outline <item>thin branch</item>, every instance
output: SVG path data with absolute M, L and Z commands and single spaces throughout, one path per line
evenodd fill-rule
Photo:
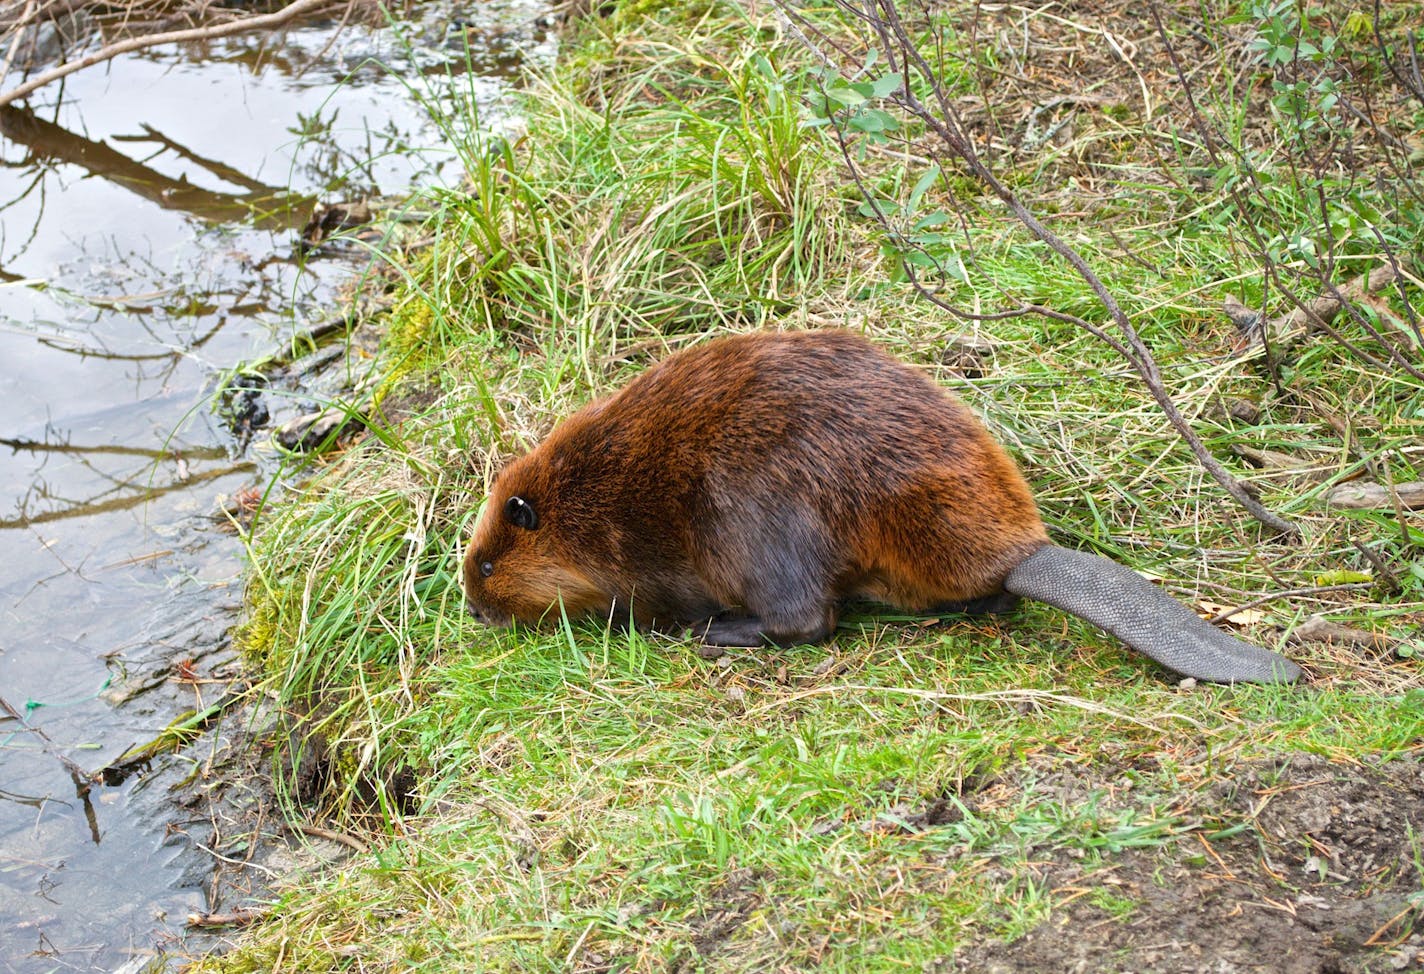
M 1424 104 L 1424 77 L 1421 73 L 1418 56 L 1417 39 L 1413 31 L 1405 31 L 1405 41 L 1400 45 L 1408 52 L 1410 60 L 1409 70 L 1400 67 L 1395 58 L 1390 57 L 1390 46 L 1382 35 L 1379 26 L 1382 14 L 1381 0 L 1375 0 L 1373 10 L 1372 23 L 1378 49 L 1389 70 L 1414 99 Z
M 160 45 L 214 39 L 252 31 L 271 29 L 282 26 L 295 19 L 333 6 L 332 0 L 298 0 L 270 14 L 244 18 L 224 23 L 129 38 L 109 45 L 75 60 L 63 63 L 0 95 L 0 107 L 25 98 L 40 88 L 75 72 L 124 54 Z
M 1114 337 L 1082 318 L 1034 304 L 1023 308 L 1076 324 L 1108 344 L 1131 364 L 1170 423 L 1204 468 L 1250 515 L 1280 534 L 1296 535 L 1293 524 L 1267 509 L 1247 485 L 1233 477 L 1205 446 L 1166 390 L 1155 359 L 1108 288 L 1080 254 L 1042 223 L 982 160 L 962 120 L 932 67 L 927 63 L 901 19 L 894 0 L 858 0 L 863 6 L 852 6 L 852 0 L 837 0 L 838 7 L 866 27 L 891 70 L 902 75 L 901 87 L 891 96 L 901 108 L 927 126 L 928 130 L 962 162 L 971 175 L 1000 200 L 1029 232 L 1067 262 L 1090 288 L 1109 315 L 1120 337 Z M 962 317 L 972 317 L 955 309 L 925 288 L 907 263 L 907 274 L 916 290 L 938 306 Z M 926 105 L 911 88 L 911 70 L 925 82 L 936 108 Z M 835 127 L 842 152 L 854 172 L 843 129 Z M 783 12 L 807 29 L 811 25 L 783 4 Z M 885 223 L 879 207 L 872 207 Z
M 16 708 L 7 701 L 4 697 L 0 697 L 0 711 L 14 720 L 24 729 L 35 735 L 40 742 L 41 749 L 54 758 L 64 767 L 75 784 L 77 794 L 82 798 L 90 789 L 93 776 L 67 756 L 41 728 L 30 725 Z
M 1343 592 L 1360 592 L 1367 591 L 1373 587 L 1373 582 L 1365 583 L 1343 583 L 1330 585 L 1312 586 L 1276 591 L 1236 606 L 1222 610 L 1208 620 L 1209 624 L 1214 625 L 1230 620 L 1232 616 L 1270 603 L 1282 599 Z
M 7 77 L 25 38 L 25 27 L 29 25 L 36 11 L 36 0 L 28 0 L 26 7 L 11 29 L 11 42 L 3 60 L 0 64 L 0 77 Z

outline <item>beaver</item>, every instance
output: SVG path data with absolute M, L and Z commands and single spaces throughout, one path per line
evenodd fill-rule
M 508 464 L 495 478 L 463 560 L 466 603 L 474 617 L 491 626 L 593 616 L 646 629 L 687 629 L 712 646 L 794 645 L 825 639 L 847 600 L 871 600 L 922 613 L 1008 611 L 1023 596 L 1053 605 L 1103 628 L 1139 652 L 1183 676 L 1218 682 L 1289 682 L 1302 672 L 1282 656 L 1228 636 L 1127 568 L 1105 558 L 1052 545 L 1022 473 L 966 406 L 925 376 L 851 331 L 821 330 L 730 336 L 674 353 L 620 389 L 569 416 L 534 450 Z

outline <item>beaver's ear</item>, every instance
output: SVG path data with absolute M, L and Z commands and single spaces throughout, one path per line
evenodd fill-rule
M 517 527 L 527 530 L 536 530 L 539 525 L 538 515 L 533 507 L 521 497 L 513 496 L 505 504 L 505 515 L 508 521 Z

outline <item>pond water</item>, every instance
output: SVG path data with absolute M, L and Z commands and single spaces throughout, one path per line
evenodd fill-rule
M 235 666 L 226 636 L 240 604 L 241 543 L 215 516 L 222 499 L 266 482 L 272 462 L 236 439 L 208 407 L 216 377 L 238 363 L 281 348 L 294 329 L 333 313 L 339 287 L 356 273 L 360 250 L 302 260 L 296 238 L 317 200 L 337 201 L 403 193 L 416 183 L 460 179 L 460 161 L 442 145 L 435 115 L 479 104 L 486 120 L 495 119 L 506 80 L 523 60 L 550 54 L 542 3 L 472 2 L 414 4 L 398 29 L 311 23 L 276 34 L 140 52 L 85 70 L 0 111 L 0 597 L 0 971 L 113 970 L 180 938 L 187 913 L 231 904 L 212 903 L 212 823 L 200 834 L 183 815 L 179 779 L 204 780 L 203 755 L 184 754 L 118 785 L 80 789 L 77 778 L 153 737 L 182 711 L 210 704 Z

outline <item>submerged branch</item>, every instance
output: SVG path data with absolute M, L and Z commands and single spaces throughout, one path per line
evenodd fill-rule
M 97 817 L 90 795 L 98 775 L 87 771 L 63 753 L 59 746 L 39 727 L 30 725 L 19 710 L 0 695 L 0 711 L 18 723 L 22 728 L 35 736 L 44 752 L 55 758 L 65 770 L 74 786 L 76 797 L 81 803 L 92 842 L 97 846 L 101 840 L 101 832 L 98 825 Z

